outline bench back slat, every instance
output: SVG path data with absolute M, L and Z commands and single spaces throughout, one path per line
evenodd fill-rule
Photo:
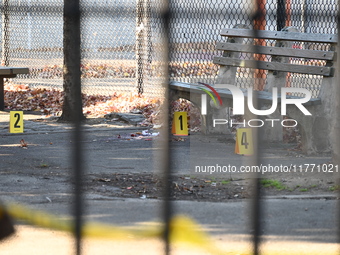
M 285 63 L 273 62 L 260 61 L 250 60 L 237 59 L 224 57 L 214 57 L 213 63 L 221 65 L 250 68 L 259 69 L 269 70 L 274 71 L 278 71 L 296 73 L 300 73 L 316 75 L 329 76 L 333 76 L 333 68 L 325 66 L 319 66 L 301 65 Z
M 318 59 L 321 60 L 334 60 L 335 51 L 308 50 L 300 49 L 296 49 L 280 47 L 262 46 L 246 44 L 242 44 L 225 42 L 216 42 L 216 49 L 218 50 L 229 51 L 233 51 L 247 53 L 253 53 L 269 55 L 284 56 L 298 58 Z
M 0 75 L 10 75 L 23 74 L 27 74 L 29 73 L 29 69 L 28 68 L 12 67 L 0 67 Z
M 300 41 L 304 42 L 323 43 L 337 43 L 337 35 L 331 34 L 320 34 L 302 33 L 292 32 L 278 31 L 274 31 L 256 30 L 256 38 L 261 39 L 277 40 Z M 223 29 L 221 33 L 222 36 L 233 37 L 254 38 L 255 32 L 254 30 L 246 29 Z

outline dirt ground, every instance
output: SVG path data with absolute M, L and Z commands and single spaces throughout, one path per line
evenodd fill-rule
M 171 187 L 171 198 L 174 200 L 188 200 L 197 201 L 230 202 L 251 197 L 253 193 L 254 179 L 242 179 L 208 178 L 197 177 L 186 175 L 174 175 Z M 110 190 L 110 196 L 117 197 L 151 199 L 159 199 L 163 197 L 162 189 L 164 186 L 164 180 L 159 176 L 148 173 L 138 174 L 110 174 L 97 176 L 92 174 L 88 179 L 85 186 L 87 192 L 108 195 L 107 190 Z M 327 197 L 330 195 L 337 195 L 338 186 L 332 178 L 322 179 L 314 179 L 308 178 L 304 179 L 285 176 L 285 179 L 279 178 L 266 178 L 261 180 L 261 191 L 263 195 L 272 196 L 307 195 L 324 195 Z
M 249 176 L 241 177 L 232 177 L 228 175 L 222 177 L 215 175 L 210 175 L 178 174 L 178 173 L 173 176 L 171 184 L 171 199 L 178 200 L 207 201 L 217 202 L 221 201 L 226 202 L 230 202 L 251 197 L 253 193 L 254 179 L 249 178 Z M 114 197 L 152 199 L 162 199 L 163 193 L 164 181 L 161 176 L 149 172 L 139 173 L 127 171 L 127 173 L 109 171 L 98 173 L 92 172 L 86 175 L 84 188 L 87 193 L 91 193 Z M 289 174 L 286 173 L 282 174 L 277 173 L 269 175 L 261 175 L 261 190 L 266 196 L 313 195 L 331 197 L 335 198 L 338 194 L 339 186 L 337 182 L 337 176 L 333 173 L 322 173 L 322 165 L 316 166 L 313 172 L 304 173 L 305 168 L 300 172 Z M 286 158 L 294 160 L 301 157 L 301 162 L 309 162 L 311 158 L 307 158 L 299 151 L 294 149 L 297 145 L 293 143 L 279 146 L 277 145 L 268 145 L 262 152 L 279 157 Z M 56 172 L 56 176 L 66 176 L 59 168 L 54 169 L 50 166 L 39 165 L 35 162 L 29 163 L 30 158 L 26 158 L 25 165 L 36 166 L 28 172 L 31 176 L 36 175 L 44 179 L 45 177 L 41 175 L 41 168 L 49 170 L 46 179 L 54 178 L 52 172 Z M 108 122 L 108 118 L 93 118 L 87 120 L 86 125 L 100 125 Z M 112 124 L 118 127 L 124 127 L 124 122 L 120 120 L 110 120 Z M 56 124 L 56 119 L 42 120 L 51 124 Z M 70 180 L 66 177 L 63 182 L 67 183 Z M 108 141 L 103 140 L 103 144 L 109 145 Z M 231 144 L 235 141 L 222 141 Z M 172 143 L 183 144 L 174 140 Z M 326 160 L 323 164 L 330 164 Z M 27 169 L 22 172 L 28 174 Z M 200 139 L 209 139 L 204 136 Z
M 337 198 L 339 187 L 335 171 L 324 172 L 324 169 L 330 166 L 331 162 L 326 160 L 323 164 L 311 166 L 307 170 L 305 165 L 295 173 L 289 174 L 281 173 L 269 174 L 261 176 L 260 185 L 262 194 L 268 196 L 283 196 L 298 195 L 296 196 L 313 195 Z M 251 197 L 253 193 L 254 179 L 246 178 L 225 178 L 213 176 L 205 176 L 183 175 L 176 174 L 172 176 L 171 197 L 174 200 L 210 201 L 214 202 L 224 201 L 234 201 Z M 136 173 L 130 174 L 115 173 L 113 174 L 98 175 L 92 174 L 89 175 L 85 184 L 87 192 L 107 195 L 107 190 L 114 191 L 109 194 L 115 197 L 151 199 L 158 199 L 162 198 L 163 194 L 164 181 L 161 176 L 150 173 L 144 173 L 140 174 Z M 284 152 L 283 157 L 305 158 L 301 151 L 296 149 L 299 147 L 297 143 L 289 143 L 281 146 L 280 153 Z M 271 151 L 272 146 L 277 147 L 277 145 L 266 145 L 263 151 Z M 100 122 L 100 119 L 93 119 L 88 122 L 92 124 Z M 305 161 L 308 162 L 308 157 Z M 310 170 L 313 166 L 313 171 Z

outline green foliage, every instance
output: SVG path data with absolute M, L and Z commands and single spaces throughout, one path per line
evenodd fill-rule
M 271 179 L 262 179 L 261 181 L 261 185 L 266 188 L 274 188 L 278 190 L 285 190 L 287 187 L 283 185 L 280 181 Z
M 221 181 L 222 186 L 223 185 L 226 185 L 230 183 L 230 181 L 225 180 Z
M 340 187 L 339 185 L 335 185 L 328 188 L 330 189 L 328 190 L 333 191 L 338 191 Z

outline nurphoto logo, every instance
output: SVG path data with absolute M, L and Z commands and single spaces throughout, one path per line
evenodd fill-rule
M 297 88 L 285 87 L 281 89 L 281 115 L 287 115 L 287 105 L 294 105 L 305 115 L 313 115 L 302 105 L 311 99 L 311 92 L 304 88 Z M 215 88 L 227 89 L 231 92 L 233 100 L 233 115 L 244 115 L 245 111 L 244 107 L 245 103 L 245 96 L 242 90 L 234 85 L 222 84 L 216 84 Z M 270 115 L 275 112 L 278 106 L 278 88 L 272 88 L 272 104 L 270 108 L 262 110 L 255 109 L 253 99 L 253 89 L 247 89 L 247 104 L 248 108 L 252 114 L 260 116 Z M 208 94 L 214 103 L 214 105 L 218 107 L 214 94 L 217 98 L 221 107 L 223 102 L 218 92 L 211 86 L 203 83 L 199 83 L 210 89 L 213 93 L 204 88 L 199 88 L 207 94 L 201 94 L 201 115 L 207 115 L 207 96 Z M 265 119 L 264 121 L 260 119 L 252 119 L 248 121 L 248 126 L 253 127 L 262 127 L 265 122 L 271 123 L 272 127 L 274 127 L 274 123 L 281 120 L 278 119 Z M 286 119 L 280 122 L 283 127 L 293 127 L 298 124 L 296 120 L 290 119 Z M 224 119 L 213 119 L 213 126 L 224 124 L 228 124 L 228 120 Z M 287 98 L 287 95 L 292 93 L 304 94 L 304 97 L 294 98 Z M 233 123 L 230 121 L 230 126 L 242 124 L 246 125 L 244 120 L 243 122 Z M 295 124 L 286 124 L 292 122 Z
M 208 94 L 214 103 L 217 108 L 218 106 L 217 102 L 214 96 L 214 94 L 217 98 L 219 102 L 219 105 L 222 106 L 223 104 L 223 102 L 219 94 L 213 87 L 209 85 L 204 83 L 198 82 L 200 84 L 205 86 L 213 92 L 213 94 L 208 90 L 204 88 L 199 87 L 199 89 L 200 89 L 206 93 L 201 95 L 201 103 L 202 101 L 201 108 L 201 113 L 202 115 L 206 115 L 207 113 L 207 96 Z

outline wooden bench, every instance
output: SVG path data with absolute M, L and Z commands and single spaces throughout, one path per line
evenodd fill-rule
M 29 73 L 29 69 L 28 68 L 10 67 L 0 67 L 0 111 L 2 111 L 5 109 L 4 96 L 4 78 L 14 78 L 19 74 L 27 74 Z
M 222 133 L 226 131 L 226 127 L 213 127 L 213 119 L 226 119 L 226 107 L 232 107 L 232 94 L 229 90 L 219 88 L 225 85 L 239 86 L 239 81 L 250 81 L 250 86 L 257 86 L 264 90 L 258 92 L 258 99 L 262 107 L 268 109 L 272 103 L 272 88 L 296 87 L 309 89 L 311 81 L 320 82 L 320 88 L 315 97 L 302 105 L 312 114 L 305 116 L 300 109 L 294 105 L 287 105 L 287 116 L 297 121 L 302 137 L 303 152 L 310 154 L 331 151 L 332 140 L 331 136 L 335 113 L 333 110 L 334 100 L 338 100 L 334 93 L 334 89 L 337 85 L 335 68 L 336 64 L 337 35 L 300 33 L 295 27 L 286 28 L 281 31 L 254 31 L 241 24 L 234 28 L 223 29 L 220 35 L 228 39 L 216 44 L 217 49 L 222 51 L 222 55 L 214 57 L 213 62 L 221 66 L 213 86 L 223 101 L 222 107 L 212 107 L 208 110 L 208 114 L 202 117 L 202 130 L 207 133 L 216 132 Z M 180 97 L 190 100 L 200 108 L 202 95 L 206 93 L 202 88 L 203 85 L 172 82 L 170 86 L 174 100 Z M 277 128 L 263 127 L 264 138 L 270 140 L 282 140 L 282 126 Z M 276 119 L 282 118 L 279 107 L 271 116 L 260 116 Z M 303 98 L 305 95 L 285 95 L 286 98 Z M 278 96 L 278 103 L 282 100 L 282 95 Z M 266 75 L 264 79 L 263 71 Z

